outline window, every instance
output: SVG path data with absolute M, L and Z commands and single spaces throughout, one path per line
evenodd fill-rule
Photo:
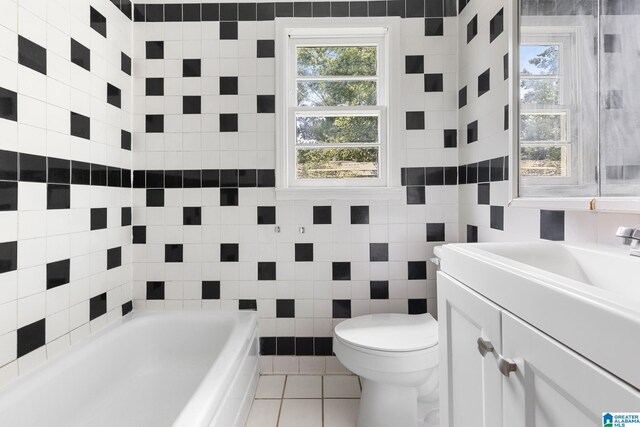
M 278 70 L 279 82 L 277 90 L 280 107 L 278 111 L 278 162 L 279 189 L 330 188 L 376 188 L 385 189 L 396 185 L 394 173 L 393 145 L 399 145 L 399 140 L 393 137 L 395 126 L 390 119 L 394 114 L 395 106 L 391 93 L 394 89 L 391 85 L 393 71 L 391 55 L 391 25 L 372 25 L 371 20 L 364 21 L 367 26 L 354 25 L 353 18 L 346 20 L 332 19 L 331 24 L 323 22 L 324 27 L 318 26 L 317 21 L 286 20 L 280 23 L 277 58 L 284 58 Z

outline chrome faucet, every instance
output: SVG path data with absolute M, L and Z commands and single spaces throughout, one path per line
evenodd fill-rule
M 627 227 L 619 227 L 615 235 L 624 239 L 624 245 L 630 245 L 630 255 L 635 256 L 640 256 L 640 227 L 636 226 L 638 227 L 633 228 Z

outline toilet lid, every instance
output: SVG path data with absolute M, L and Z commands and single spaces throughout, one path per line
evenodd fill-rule
M 385 314 L 374 314 L 356 317 L 342 322 L 335 327 L 335 335 L 344 342 L 356 346 L 375 350 L 396 352 L 421 350 L 432 347 L 438 343 L 438 331 L 437 322 L 430 314 L 412 315 L 387 313 Z

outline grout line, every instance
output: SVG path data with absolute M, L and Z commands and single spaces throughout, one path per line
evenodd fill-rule
M 279 408 L 277 420 L 276 427 L 278 427 L 280 423 L 280 420 L 282 412 L 282 407 L 284 398 L 284 394 L 286 387 L 288 375 L 285 375 L 285 378 L 283 386 L 281 395 Z
M 325 423 L 325 418 L 324 407 L 325 409 L 324 400 L 324 381 L 325 375 L 321 375 L 321 426 L 324 427 Z

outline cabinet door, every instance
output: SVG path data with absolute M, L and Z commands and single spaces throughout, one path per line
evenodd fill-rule
M 477 339 L 481 337 L 491 342 L 497 351 L 501 351 L 500 309 L 492 303 L 443 272 L 438 272 L 438 302 L 439 324 L 441 425 L 452 427 L 502 427 L 501 407 L 502 403 L 502 380 L 492 353 L 488 353 L 483 358 L 478 349 Z
M 529 325 L 503 311 L 502 324 L 504 357 L 517 362 L 517 371 L 503 378 L 505 425 L 511 427 L 521 427 L 602 426 L 602 412 L 636 412 L 640 410 L 640 394 L 634 389 L 586 359 Z M 613 346 L 610 351 L 616 351 Z

